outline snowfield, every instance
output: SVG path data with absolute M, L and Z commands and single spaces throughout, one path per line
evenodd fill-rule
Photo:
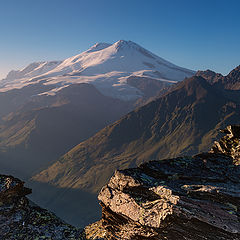
M 39 95 L 54 95 L 58 91 L 72 84 L 84 83 L 88 83 L 92 84 L 105 95 L 125 100 L 137 99 L 143 95 L 141 91 L 136 88 L 131 86 L 127 83 L 127 79 L 131 76 L 146 77 L 157 80 L 172 83 L 183 80 L 186 77 L 192 76 L 195 72 L 175 65 L 159 57 L 135 43 L 131 41 L 121 40 L 113 44 L 103 43 L 97 43 L 85 52 L 61 61 L 41 62 L 31 64 L 21 70 L 9 72 L 6 78 L 0 81 L 0 92 L 4 92 L 16 88 L 21 88 L 30 84 L 35 84 L 40 82 L 46 85 L 55 85 L 53 90 L 46 92 L 40 92 Z

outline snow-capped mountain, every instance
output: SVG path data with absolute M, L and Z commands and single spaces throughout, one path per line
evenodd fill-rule
M 16 79 L 29 77 L 29 78 L 37 76 L 41 74 L 43 74 L 53 69 L 61 63 L 63 61 L 51 61 L 49 62 L 38 62 L 32 63 L 23 69 L 22 70 L 14 71 L 14 70 L 9 72 L 7 76 L 7 79 Z
M 61 61 L 44 62 L 34 63 L 19 71 L 11 71 L 6 78 L 0 81 L 0 91 L 2 92 L 17 88 L 21 88 L 28 85 L 41 82 L 45 85 L 54 85 L 54 88 L 46 92 L 38 92 L 41 94 L 53 95 L 58 91 L 72 84 L 83 83 L 91 83 L 105 95 L 126 100 L 139 98 L 144 94 L 137 88 L 128 83 L 128 77 L 146 77 L 154 80 L 168 82 L 170 83 L 182 80 L 193 75 L 194 71 L 179 67 L 159 57 L 131 41 L 121 40 L 113 44 L 103 43 L 97 43 L 85 52 Z

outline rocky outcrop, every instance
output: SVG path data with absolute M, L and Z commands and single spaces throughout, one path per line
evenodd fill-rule
M 200 76 L 207 80 L 208 82 L 212 84 L 218 81 L 218 80 L 223 78 L 223 75 L 219 74 L 220 73 L 216 73 L 208 69 L 209 70 L 203 71 L 197 71 L 196 76 Z
M 229 75 L 224 76 L 218 73 L 216 73 L 210 70 L 202 71 L 197 71 L 196 76 L 200 76 L 207 80 L 210 84 L 218 83 L 219 84 L 224 88 L 230 90 L 240 90 L 240 65 L 239 65 L 228 74 Z
M 64 222 L 57 217 L 52 213 L 46 210 L 41 208 L 28 200 L 26 196 L 27 194 L 31 193 L 31 190 L 25 187 L 23 182 L 11 176 L 4 175 L 0 175 L 0 239 L 7 240 L 16 240 L 49 239 L 59 240 L 66 239 L 73 239 L 71 240 L 80 239 L 85 239 L 83 235 L 82 230 L 76 228 Z
M 116 171 L 114 175 L 106 186 L 103 187 L 98 197 L 101 203 L 102 209 L 102 220 L 86 228 L 87 239 L 163 239 L 176 240 L 180 239 L 191 240 L 235 240 L 240 239 L 240 166 L 238 165 L 239 153 L 240 126 L 229 126 L 224 132 L 228 134 L 217 143 L 215 143 L 210 152 L 199 154 L 192 157 L 181 157 L 145 163 L 136 168 Z
M 234 126 L 227 126 L 227 128 L 223 130 L 222 131 L 222 132 L 228 134 L 219 141 L 215 141 L 213 146 L 210 152 L 215 153 L 222 153 L 227 155 L 233 158 L 236 165 L 240 165 L 240 126 L 236 125 L 232 125 Z
M 240 90 L 240 65 L 238 66 L 230 72 L 227 76 L 222 79 L 221 80 L 223 84 L 224 84 L 227 89 L 229 89 Z

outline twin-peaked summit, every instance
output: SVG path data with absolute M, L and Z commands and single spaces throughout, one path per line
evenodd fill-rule
M 15 71 L 11 71 L 6 78 L 0 82 L 0 91 L 6 91 L 15 88 L 21 88 L 27 85 L 41 82 L 45 85 L 50 85 L 54 86 L 52 90 L 47 92 L 42 92 L 38 93 L 52 95 L 63 88 L 75 83 L 91 83 L 105 95 L 126 100 L 131 99 L 135 99 L 144 95 L 142 91 L 129 83 L 129 77 L 146 78 L 156 81 L 167 82 L 174 82 L 182 80 L 186 77 L 192 76 L 194 72 L 184 68 L 179 67 L 161 58 L 133 42 L 121 40 L 113 44 L 103 43 L 97 43 L 86 51 L 62 61 L 57 61 L 33 63 L 21 70 Z

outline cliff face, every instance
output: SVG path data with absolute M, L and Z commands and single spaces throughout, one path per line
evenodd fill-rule
M 64 239 L 84 239 L 82 231 L 77 229 L 66 223 L 61 220 L 52 213 L 46 210 L 41 208 L 28 200 L 26 196 L 27 194 L 32 193 L 30 189 L 24 187 L 24 182 L 11 176 L 0 175 L 0 239 L 9 240 L 14 240 L 47 239 L 61 240 Z
M 240 165 L 239 167 L 240 126 L 229 126 L 224 132 L 228 134 L 219 141 L 215 143 L 210 152 L 196 155 L 192 157 L 181 157 L 159 161 L 152 161 L 142 164 L 138 168 L 116 171 L 114 175 L 106 186 L 103 187 L 98 197 L 101 203 L 102 209 L 102 220 L 86 228 L 87 238 L 92 239 L 165 239 L 173 240 L 182 239 L 191 240 L 195 239 L 200 240 L 206 239 L 213 240 L 235 240 L 240 239 Z

